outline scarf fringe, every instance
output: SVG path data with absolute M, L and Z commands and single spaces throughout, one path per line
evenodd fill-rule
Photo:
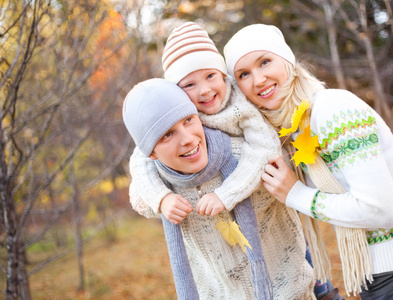
M 330 280 L 332 279 L 331 270 L 331 266 L 327 250 L 321 235 L 319 227 L 318 221 L 309 217 L 303 214 L 303 222 L 305 235 L 309 246 L 311 256 L 314 269 L 314 274 L 315 278 L 321 281 L 321 283 L 326 283 L 328 279 Z
M 336 232 L 338 244 L 338 248 L 342 264 L 343 277 L 346 290 L 348 297 L 353 291 L 354 295 L 361 292 L 361 286 L 367 287 L 366 280 L 372 281 L 372 270 L 371 257 L 364 229 L 340 227 L 342 226 L 336 226 Z M 315 163 L 307 165 L 311 179 L 318 189 L 326 193 L 342 194 L 346 192 L 330 171 L 321 157 L 317 154 Z M 315 245 L 310 245 L 310 250 L 313 262 L 317 260 L 314 267 L 318 266 L 315 272 L 322 277 L 317 279 L 327 278 L 326 276 L 323 264 L 319 266 L 318 250 L 312 249 L 316 246 L 321 248 L 324 253 L 326 249 L 323 243 L 313 242 L 312 236 L 310 241 Z M 312 230 L 316 232 L 316 237 L 320 239 L 319 227 L 317 230 L 315 226 L 311 226 L 308 223 L 306 232 Z
M 346 227 L 337 226 L 336 231 L 340 256 L 342 264 L 342 268 L 345 287 L 348 297 L 352 291 L 355 296 L 362 291 L 360 286 L 363 286 L 367 288 L 366 279 L 371 282 L 373 281 L 372 274 L 371 256 L 366 237 L 365 230 L 363 229 L 346 228 Z

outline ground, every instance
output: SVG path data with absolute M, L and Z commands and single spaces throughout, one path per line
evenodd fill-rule
M 86 290 L 77 292 L 78 282 L 78 271 L 75 255 L 72 254 L 50 265 L 32 276 L 30 282 L 33 299 L 54 300 L 62 300 L 73 299 L 80 300 L 88 299 L 145 300 L 167 300 L 176 299 L 175 290 L 163 233 L 160 223 L 155 220 L 150 220 L 133 216 L 119 221 L 117 239 L 115 243 L 110 243 L 103 237 L 92 240 L 86 246 L 84 254 L 85 282 Z M 333 229 L 330 224 L 321 223 L 321 230 L 332 262 L 333 284 L 340 289 L 341 293 L 347 299 L 360 299 L 360 297 L 346 297 L 343 286 L 340 263 Z

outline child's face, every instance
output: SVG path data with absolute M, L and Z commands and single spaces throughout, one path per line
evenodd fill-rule
M 181 80 L 178 84 L 187 94 L 191 100 L 197 108 L 197 110 L 206 114 L 212 114 L 216 113 L 219 109 L 224 99 L 226 91 L 226 86 L 223 75 L 221 72 L 215 69 L 201 69 L 193 72 L 189 74 Z
M 255 51 L 247 54 L 238 60 L 234 69 L 234 76 L 240 88 L 247 98 L 259 108 L 263 108 L 271 110 L 279 109 L 284 99 L 280 95 L 279 91 L 288 79 L 287 69 L 283 58 L 268 51 Z
M 201 121 L 197 115 L 191 115 L 176 123 L 170 130 L 166 132 L 156 145 L 150 157 L 152 160 L 159 159 L 164 164 L 170 168 L 182 174 L 190 174 L 199 172 L 207 165 L 208 160 L 206 140 Z

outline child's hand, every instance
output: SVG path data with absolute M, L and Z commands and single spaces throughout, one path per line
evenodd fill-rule
M 265 188 L 278 200 L 282 203 L 285 204 L 287 196 L 289 192 L 297 181 L 298 180 L 295 173 L 287 166 L 283 158 L 277 155 L 269 159 L 269 164 L 266 164 L 265 171 L 262 175 L 262 183 Z
M 193 208 L 185 198 L 178 194 L 170 193 L 163 198 L 161 202 L 160 207 L 161 211 L 167 220 L 175 224 L 179 223 L 191 212 Z
M 224 205 L 215 193 L 208 193 L 203 196 L 198 202 L 196 208 L 196 212 L 200 214 L 201 215 L 207 215 L 216 216 L 221 212 L 225 210 L 225 206 Z

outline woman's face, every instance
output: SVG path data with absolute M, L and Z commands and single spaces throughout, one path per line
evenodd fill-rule
M 259 108 L 264 108 L 270 110 L 278 109 L 281 105 L 284 99 L 281 97 L 279 92 L 288 79 L 288 75 L 285 62 L 283 58 L 268 51 L 255 51 L 247 54 L 238 60 L 234 69 L 234 76 L 240 88 L 247 98 Z

